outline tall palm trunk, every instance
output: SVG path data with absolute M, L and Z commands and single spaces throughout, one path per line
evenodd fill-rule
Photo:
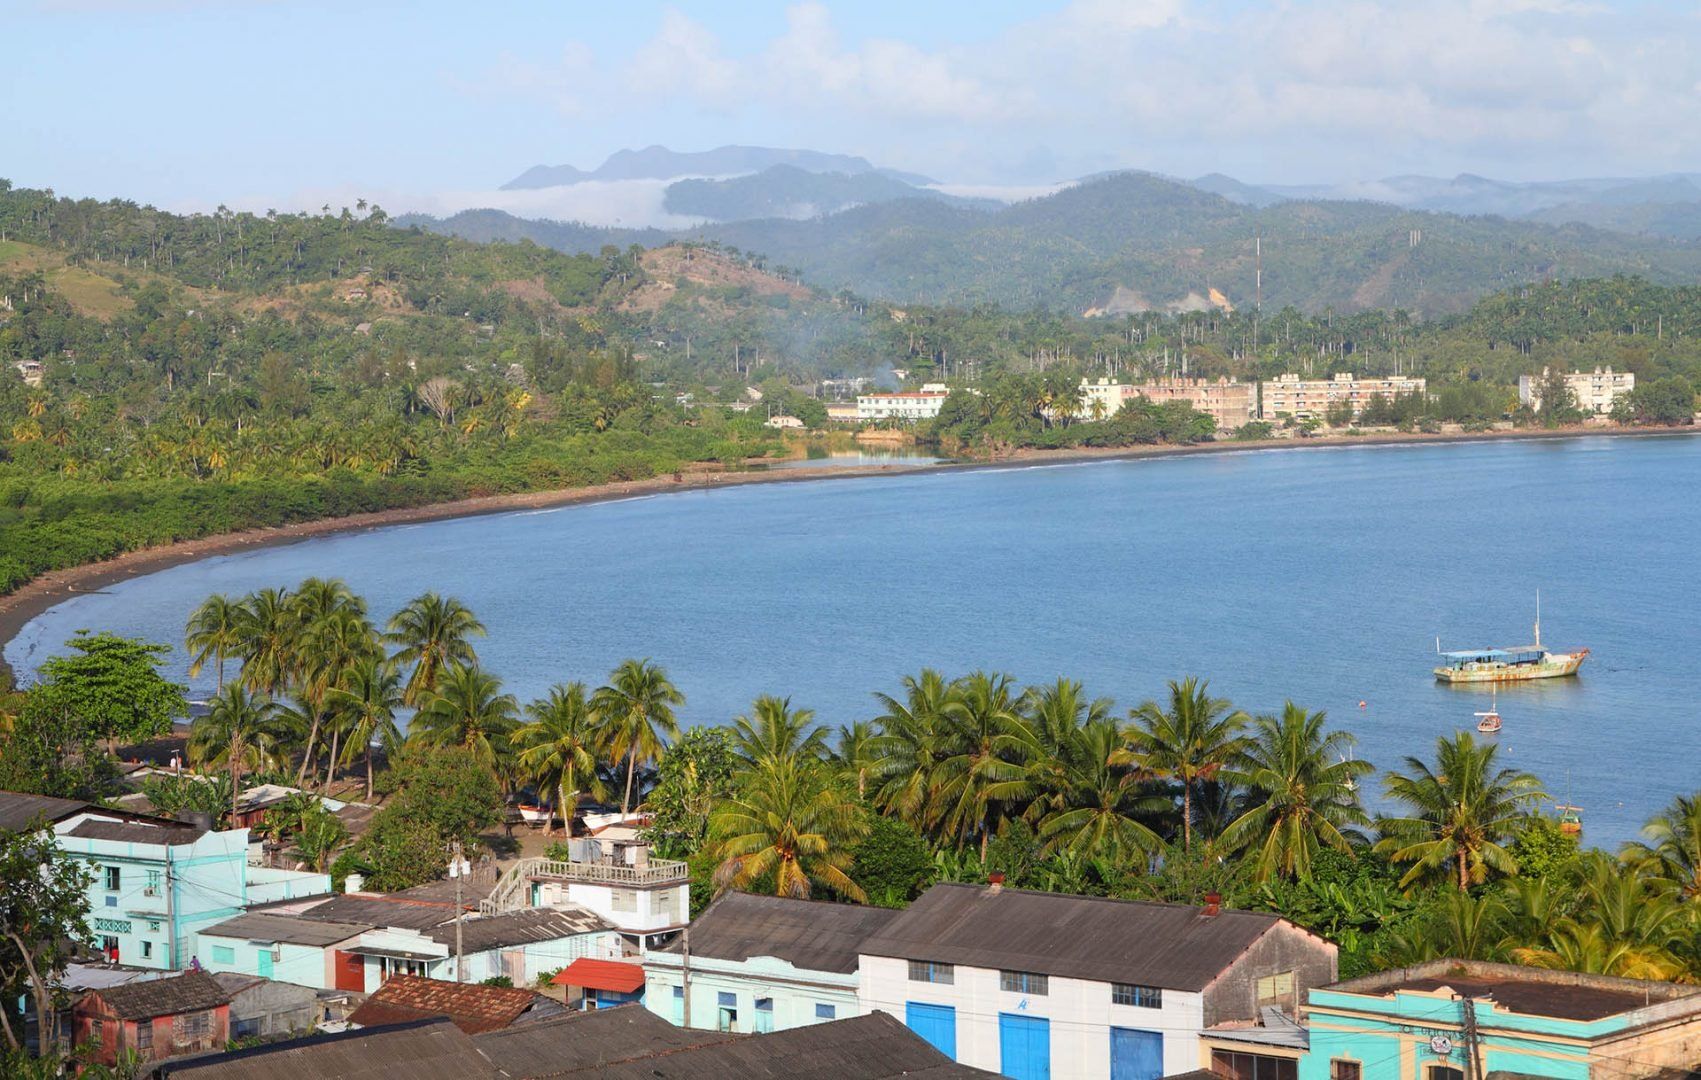
M 1467 892 L 1469 887 L 1469 867 L 1467 855 L 1463 848 L 1456 852 L 1456 858 L 1458 882 L 1458 888 L 1461 893 Z
M 629 815 L 635 774 L 636 746 L 635 741 L 628 752 L 628 765 L 622 811 L 623 818 Z
M 313 715 L 309 733 L 306 743 L 302 762 L 298 771 L 296 782 L 297 787 L 303 786 L 314 758 L 314 753 L 320 725 L 320 714 L 316 704 L 313 708 Z
M 340 741 L 340 730 L 333 732 L 331 748 L 324 791 L 328 794 L 333 784 L 335 770 L 339 759 Z
M 229 751 L 229 763 L 232 787 L 230 819 L 229 823 L 233 828 L 237 819 L 240 785 L 242 740 L 239 736 L 233 735 Z
M 557 788 L 558 801 L 557 808 L 562 820 L 562 836 L 571 836 L 571 813 L 567 799 L 565 776 L 563 776 Z
M 1191 812 L 1192 796 L 1191 780 L 1184 780 L 1184 853 L 1190 853 L 1191 847 L 1191 836 L 1192 816 Z
M 373 796 L 374 784 L 373 750 L 370 739 L 366 747 L 365 757 L 366 771 L 366 792 L 365 799 L 369 804 Z

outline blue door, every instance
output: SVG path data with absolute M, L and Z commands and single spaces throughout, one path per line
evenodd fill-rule
M 956 1061 L 956 1038 L 955 1011 L 953 1007 L 913 1002 L 907 1002 L 906 1007 L 905 1022 L 907 1027 L 923 1038 L 948 1058 Z
M 1162 1037 L 1159 1032 L 1113 1027 L 1110 1029 L 1111 1051 L 1111 1080 L 1155 1080 L 1164 1075 Z
M 274 972 L 273 955 L 270 949 L 260 949 L 258 953 L 258 973 L 262 978 L 271 979 Z
M 1001 1057 L 1000 1072 L 1014 1080 L 1048 1080 L 1051 1074 L 1050 1063 L 1049 1021 L 1043 1018 L 1001 1013 L 999 1017 Z

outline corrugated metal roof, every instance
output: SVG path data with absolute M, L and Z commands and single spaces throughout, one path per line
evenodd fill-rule
M 635 963 L 580 957 L 558 972 L 551 981 L 554 985 L 572 986 L 630 994 L 642 988 L 646 982 L 643 968 Z
M 438 1016 L 446 1017 L 469 1034 L 505 1028 L 540 1001 L 550 1001 L 528 989 L 455 982 L 408 975 L 396 975 L 391 977 L 349 1016 L 349 1022 L 366 1027 Z
M 753 956 L 776 956 L 802 969 L 848 974 L 858 971 L 858 955 L 865 941 L 900 915 L 896 910 L 868 906 L 792 899 L 735 892 L 721 895 L 690 924 L 691 955 L 742 962 Z M 682 943 L 676 940 L 663 951 L 681 953 Z
M 1119 900 L 960 884 L 935 885 L 863 945 L 867 954 L 1190 991 L 1200 991 L 1281 920 L 1275 915 L 1229 910 L 1207 917 L 1199 907 Z
M 495 948 L 556 940 L 577 935 L 617 929 L 613 925 L 588 909 L 573 906 L 558 908 L 531 908 L 499 915 L 464 918 L 461 925 L 464 951 L 477 952 Z M 432 930 L 429 936 L 438 942 L 453 946 L 455 939 L 455 929 L 451 912 L 450 921 Z
M 91 992 L 89 997 L 97 997 L 121 1020 L 141 1019 L 202 1011 L 230 1003 L 230 995 L 208 972 L 194 971 L 168 978 L 132 982 Z
M 770 1077 L 792 1080 L 887 1080 L 900 1077 L 939 1080 L 974 1077 L 991 1077 L 995 1074 L 954 1063 L 887 1013 L 880 1012 L 768 1034 L 737 1037 L 687 1050 L 653 1050 L 622 1062 L 553 1074 L 607 1080 L 749 1080 Z
M 373 924 L 309 919 L 298 916 L 252 912 L 201 930 L 200 934 L 268 943 L 276 942 L 318 947 L 330 946 L 376 928 Z
M 312 920 L 369 923 L 375 926 L 394 927 L 418 930 L 428 930 L 454 920 L 456 909 L 452 903 L 390 900 L 374 896 L 340 895 L 300 913 L 302 917 Z
M 582 1012 L 477 1035 L 473 1041 L 480 1051 L 513 1080 L 531 1080 L 601 1066 L 631 1058 L 635 1053 L 677 1050 L 726 1040 L 729 1036 L 721 1032 L 677 1027 L 640 1005 L 628 1005 Z
M 209 831 L 191 825 L 161 820 L 158 824 L 146 824 L 141 822 L 92 820 L 80 821 L 64 835 L 76 837 L 135 844 L 177 846 L 194 843 Z
M 53 822 L 64 818 L 90 805 L 84 801 L 5 791 L 0 791 L 0 831 L 16 832 L 32 826 L 38 821 Z
M 165 1063 L 158 1067 L 162 1080 L 502 1080 L 502 1073 L 475 1048 L 469 1036 L 447 1021 L 436 1020 L 427 1023 L 315 1036 L 228 1053 Z

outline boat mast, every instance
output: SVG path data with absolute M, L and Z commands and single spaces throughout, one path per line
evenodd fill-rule
M 1540 593 L 1538 588 L 1536 595 L 1536 614 L 1534 627 L 1535 641 L 1535 645 L 1538 650 L 1541 646 L 1540 627 Z

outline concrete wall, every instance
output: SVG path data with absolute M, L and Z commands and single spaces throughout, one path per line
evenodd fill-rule
M 1229 1020 L 1257 1020 L 1257 979 L 1289 971 L 1295 972 L 1296 996 L 1285 1005 L 1288 1014 L 1297 1019 L 1308 990 L 1335 982 L 1337 975 L 1337 950 L 1334 945 L 1287 923 L 1278 923 L 1207 987 L 1204 994 L 1204 1026 L 1209 1027 Z
M 287 982 L 269 981 L 258 983 L 239 992 L 232 1001 L 230 1019 L 232 1039 L 247 1035 L 274 1036 L 307 1031 L 315 1026 L 319 1018 L 317 996 L 312 988 Z
M 338 946 L 322 947 L 282 943 L 275 946 L 277 956 L 271 963 L 270 978 L 316 989 L 334 988 L 334 949 Z M 204 970 L 211 972 L 232 972 L 248 975 L 265 975 L 266 971 L 260 956 L 261 952 L 272 953 L 274 946 L 256 943 L 244 938 L 230 938 L 202 932 L 198 934 L 195 955 Z M 230 950 L 228 959 L 221 959 L 221 948 Z
M 1202 1026 L 1204 1007 L 1201 994 L 1165 990 L 1159 1010 L 1113 1004 L 1111 983 L 1052 977 L 1045 996 L 1002 991 L 999 970 L 956 967 L 952 985 L 909 981 L 907 960 L 863 955 L 859 973 L 859 997 L 864 1011 L 882 1010 L 903 1021 L 907 1001 L 950 1006 L 956 1010 L 958 1062 L 996 1072 L 1000 1069 L 999 1013 L 1049 1018 L 1052 1076 L 1090 1079 L 1109 1078 L 1111 1027 L 1160 1032 L 1163 1037 L 1165 1075 L 1176 1074 L 1199 1068 L 1198 1032 Z
M 772 999 L 772 1030 L 778 1031 L 864 1014 L 858 998 L 858 975 L 800 969 L 777 957 L 755 957 L 743 962 L 692 957 L 690 978 L 690 1026 L 694 1028 L 713 1029 L 718 1026 L 720 993 L 733 993 L 738 1016 L 737 1032 L 755 1031 L 757 998 Z M 675 995 L 675 989 L 684 990 L 681 957 L 670 953 L 650 953 L 645 960 L 646 985 L 643 1003 L 649 1010 L 675 1024 L 684 1025 L 685 1016 L 683 995 Z M 825 1005 L 834 1010 L 831 1018 L 817 1016 L 817 1007 Z
M 480 982 L 493 977 L 506 975 L 512 978 L 515 986 L 532 988 L 540 975 L 557 970 L 580 958 L 619 959 L 623 953 L 620 936 L 613 932 L 596 932 L 467 954 L 464 959 L 463 981 Z M 454 979 L 453 958 L 432 968 L 432 977 Z
M 312 896 L 321 896 L 332 892 L 330 875 L 326 874 L 280 869 L 249 864 L 247 868 L 247 894 L 249 904 L 261 904 Z

